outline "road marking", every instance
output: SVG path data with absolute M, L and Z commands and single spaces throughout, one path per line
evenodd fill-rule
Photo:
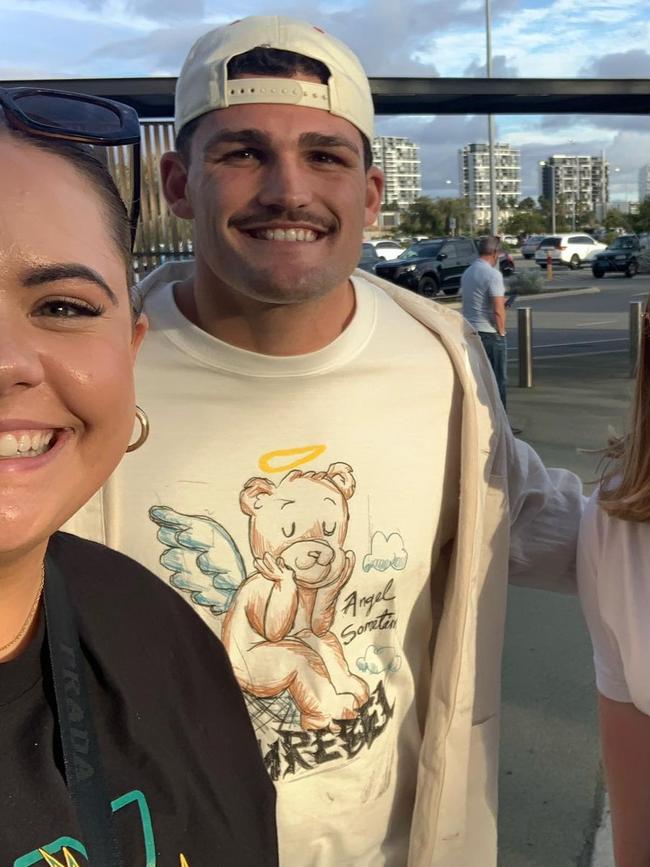
M 594 844 L 594 849 L 592 855 L 591 867 L 610 867 L 614 864 L 613 845 L 611 823 L 611 818 L 607 793 L 600 825 L 596 833 Z
M 595 352 L 590 352 L 572 353 L 560 355 L 551 355 L 537 356 L 533 355 L 533 361 L 540 363 L 550 360 L 555 360 L 571 358 L 572 359 L 606 355 L 628 353 L 629 349 L 613 350 L 607 350 Z M 508 363 L 516 363 L 519 359 L 515 356 L 512 360 L 508 359 Z
M 627 341 L 629 337 L 623 337 L 619 338 L 597 339 L 586 341 L 565 342 L 553 344 L 533 344 L 533 350 L 552 348 L 557 348 L 573 346 L 589 346 L 597 344 L 616 342 Z
M 585 327 L 605 325 L 619 322 L 616 318 L 613 320 L 606 320 L 602 321 L 590 322 L 578 323 L 573 326 L 575 327 Z

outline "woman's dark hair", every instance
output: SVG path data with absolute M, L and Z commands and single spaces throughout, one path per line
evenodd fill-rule
M 256 76 L 297 77 L 301 75 L 308 75 L 318 78 L 322 84 L 326 84 L 330 77 L 330 72 L 325 64 L 294 52 L 278 49 L 258 47 L 235 57 L 230 60 L 227 67 L 229 79 Z M 187 166 L 190 162 L 191 141 L 202 115 L 187 123 L 180 131 L 176 139 L 176 149 Z M 367 172 L 373 164 L 372 147 L 367 137 L 362 133 L 364 167 Z
M 44 138 L 11 128 L 0 123 L 0 134 L 6 135 L 27 145 L 63 158 L 91 183 L 102 202 L 112 239 L 124 262 L 128 275 L 131 273 L 132 259 L 130 225 L 127 210 L 112 176 L 107 168 L 88 146 L 63 140 Z

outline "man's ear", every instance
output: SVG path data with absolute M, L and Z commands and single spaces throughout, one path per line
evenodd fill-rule
M 188 169 L 179 153 L 172 151 L 162 155 L 160 165 L 160 171 L 162 187 L 166 200 L 172 213 L 179 218 L 190 220 L 195 218 L 188 194 Z
M 374 224 L 380 211 L 384 186 L 384 176 L 381 170 L 374 166 L 371 166 L 366 175 L 366 197 L 364 226 L 368 227 Z

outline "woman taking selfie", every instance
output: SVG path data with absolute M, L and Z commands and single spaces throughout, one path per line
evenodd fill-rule
M 578 553 L 578 576 L 581 601 L 593 643 L 602 748 L 611 808 L 616 867 L 647 867 L 650 863 L 650 339 L 648 306 L 642 328 L 643 335 L 629 435 L 614 446 L 610 453 L 611 460 L 599 490 L 592 497 L 583 518 Z
M 103 867 L 257 867 L 277 864 L 273 789 L 265 771 L 243 702 L 222 646 L 183 601 L 139 565 L 103 547 L 56 531 L 101 486 L 129 447 L 136 415 L 132 369 L 147 324 L 131 308 L 128 285 L 131 242 L 127 213 L 108 172 L 78 143 L 115 144 L 140 141 L 137 118 L 131 109 L 101 99 L 14 88 L 0 92 L 0 472 L 0 864 L 21 867 L 37 864 Z M 146 417 L 137 409 L 141 427 L 136 446 L 146 438 Z

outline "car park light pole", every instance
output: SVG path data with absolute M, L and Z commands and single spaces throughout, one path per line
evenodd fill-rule
M 491 234 L 495 237 L 498 233 L 498 217 L 496 187 L 495 148 L 495 133 L 494 116 L 490 113 L 488 117 L 488 139 L 489 173 L 491 229 Z M 486 78 L 492 78 L 492 51 L 491 28 L 491 0 L 485 0 L 486 34 Z

